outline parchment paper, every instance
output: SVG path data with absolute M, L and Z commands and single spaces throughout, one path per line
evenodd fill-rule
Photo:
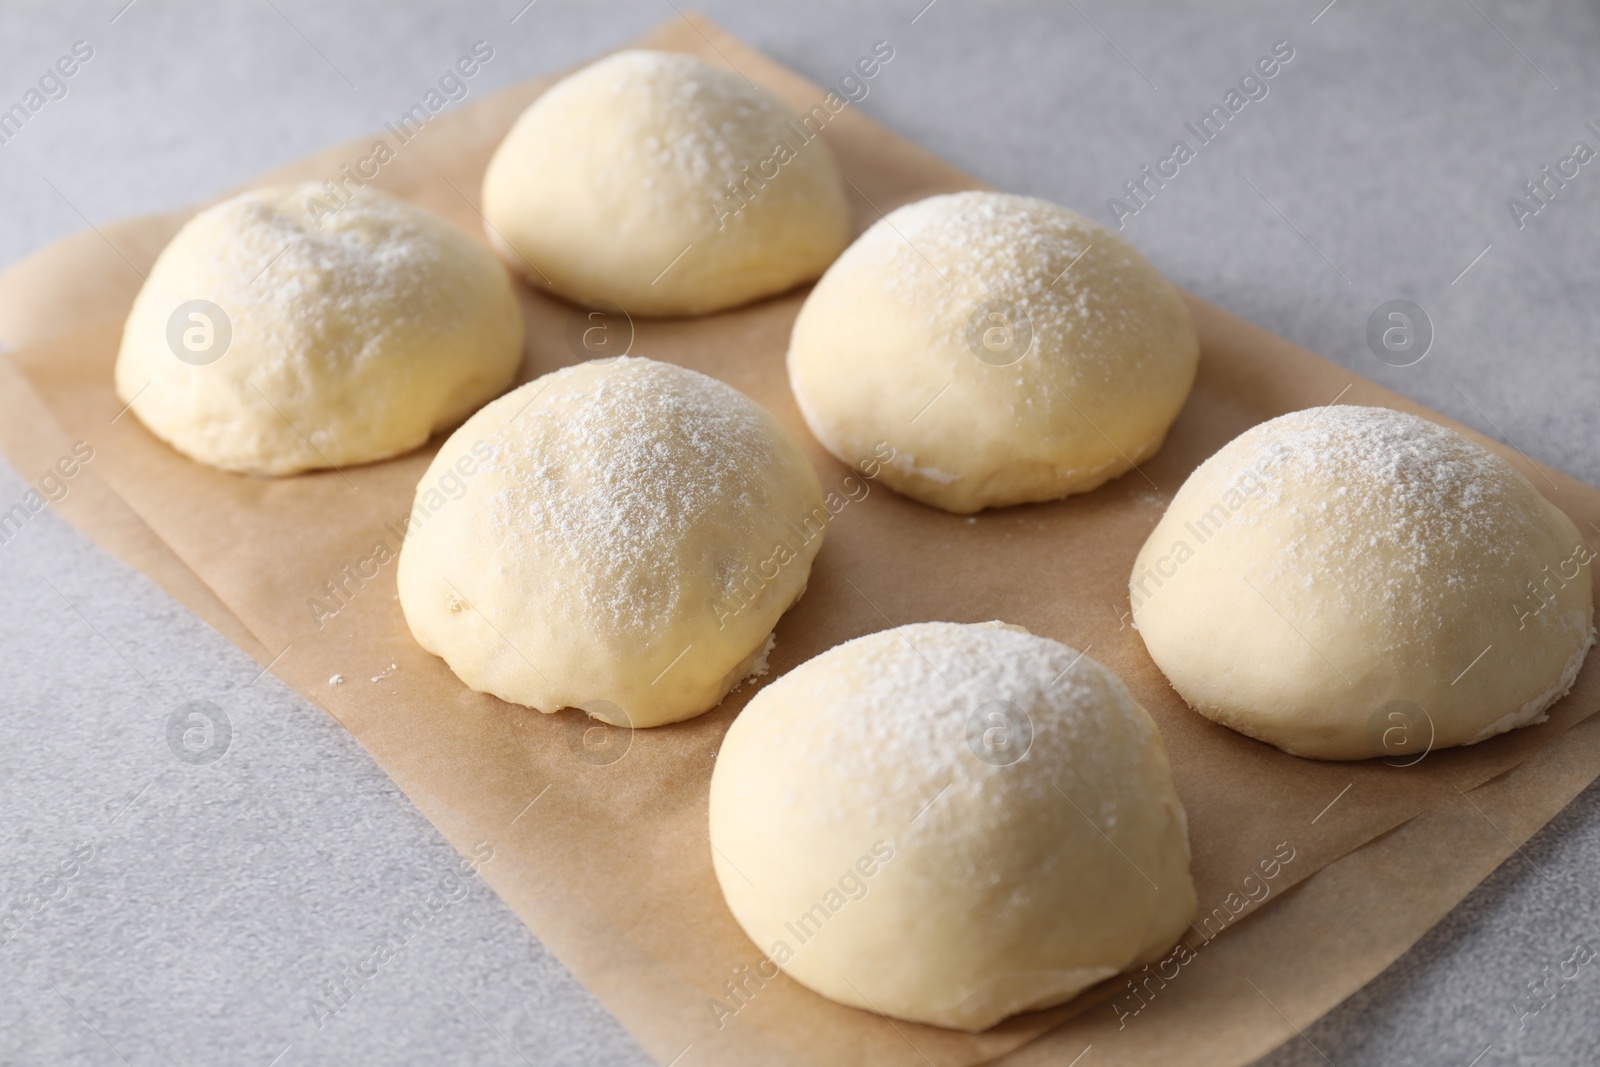
M 458 848 L 493 841 L 498 859 L 486 877 L 522 918 L 657 1057 L 682 1063 L 974 1063 L 999 1055 L 1076 1014 L 1051 1044 L 1116 1026 L 1115 985 L 1056 1010 L 1018 1018 L 976 1037 L 885 1020 L 829 1003 L 780 978 L 720 1029 L 707 1005 L 733 967 L 760 959 L 721 904 L 704 838 L 706 784 L 719 737 L 751 692 L 743 688 L 714 712 L 682 725 L 609 737 L 604 753 L 583 747 L 588 721 L 571 712 L 548 718 L 472 693 L 409 639 L 394 598 L 392 562 L 345 592 L 336 615 L 318 624 L 307 602 L 388 545 L 432 450 L 381 464 L 272 482 L 227 475 L 187 462 L 148 435 L 113 396 L 109 381 L 121 320 L 147 266 L 184 214 L 103 227 L 21 265 L 0 284 L 0 329 L 10 343 L 34 342 L 11 356 L 25 382 L 6 376 L 6 448 L 26 475 L 45 435 L 93 440 L 98 454 L 72 517 L 124 552 L 352 731 Z M 839 514 L 803 602 L 780 623 L 773 677 L 846 638 L 908 621 L 1007 619 L 1079 647 L 1118 672 L 1159 722 L 1190 819 L 1202 913 L 1239 898 L 1242 881 L 1287 843 L 1296 856 L 1273 878 L 1260 916 L 1233 918 L 1160 1007 L 1208 998 L 1227 1035 L 1210 1062 L 1241 1062 L 1281 1039 L 1282 1020 L 1203 976 L 1230 960 L 1312 976 L 1284 1011 L 1321 1013 L 1393 958 L 1481 876 L 1493 848 L 1457 841 L 1467 861 L 1450 889 L 1399 908 L 1392 950 L 1332 952 L 1310 967 L 1272 934 L 1290 920 L 1307 930 L 1344 896 L 1325 887 L 1367 884 L 1343 872 L 1400 870 L 1393 843 L 1440 819 L 1476 787 L 1532 758 L 1589 750 L 1549 744 L 1593 712 L 1600 692 L 1593 663 L 1547 723 L 1471 749 L 1434 753 L 1413 768 L 1300 761 L 1208 723 L 1181 706 L 1126 622 L 1125 582 L 1135 552 L 1190 469 L 1244 428 L 1284 411 L 1336 401 L 1427 411 L 1198 301 L 1191 301 L 1204 348 L 1198 386 L 1161 454 L 1137 472 L 1082 498 L 961 519 L 924 508 L 878 486 Z M 806 448 L 830 489 L 848 473 L 813 444 L 788 395 L 782 367 L 788 332 L 801 292 L 704 320 L 637 323 L 632 353 L 689 365 L 727 380 L 767 406 Z M 444 213 L 478 235 L 477 180 L 500 134 L 547 82 L 518 87 L 433 121 L 373 183 Z M 825 132 L 856 192 L 858 230 L 895 205 L 974 182 L 845 107 Z M 647 42 L 730 64 L 804 111 L 825 95 L 702 21 L 675 20 Z M 524 292 L 529 341 L 524 380 L 577 360 L 565 341 L 570 307 Z M 1600 519 L 1600 492 L 1508 455 L 1582 526 Z M 367 139 L 263 179 L 329 175 L 372 143 Z M 1534 808 L 1557 807 L 1599 769 L 1578 759 Z M 1153 1008 L 1117 1034 L 1185 1033 Z M 1426 868 L 1452 853 L 1410 850 Z M 62 320 L 90 325 L 61 337 Z M 1327 867 L 1303 892 L 1287 890 Z

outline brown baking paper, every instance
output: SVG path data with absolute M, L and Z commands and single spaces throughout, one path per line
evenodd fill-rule
M 432 449 L 385 463 L 276 481 L 231 476 L 186 461 L 147 434 L 110 391 L 119 324 L 154 254 L 186 216 L 181 213 L 116 225 L 70 239 L 11 271 L 0 288 L 0 323 L 23 381 L 6 380 L 6 447 L 26 474 L 35 431 L 94 441 L 105 502 L 72 515 L 176 589 L 292 686 L 342 721 L 459 849 L 491 840 L 497 859 L 484 875 L 533 930 L 659 1059 L 692 1063 L 976 1063 L 1003 1053 L 1075 1015 L 1051 1043 L 1117 1023 L 1115 983 L 1062 1008 L 1016 1018 L 978 1036 L 889 1021 L 832 1004 L 780 977 L 721 1027 L 707 1005 L 733 968 L 761 958 L 721 904 L 704 838 L 708 772 L 723 731 L 752 691 L 744 687 L 713 712 L 685 724 L 608 737 L 609 753 L 597 758 L 582 739 L 591 722 L 572 711 L 548 718 L 470 691 L 409 639 L 394 596 L 392 561 L 319 621 L 308 603 L 396 538 Z M 1202 913 L 1237 899 L 1244 878 L 1289 847 L 1259 915 L 1231 919 L 1197 961 L 1215 969 L 1249 943 L 1263 968 L 1295 958 L 1260 932 L 1349 869 L 1395 870 L 1388 844 L 1484 785 L 1532 758 L 1550 758 L 1551 742 L 1592 713 L 1600 692 L 1593 663 L 1546 723 L 1469 749 L 1433 753 L 1413 768 L 1300 761 L 1213 725 L 1182 707 L 1127 624 L 1125 584 L 1136 550 L 1189 470 L 1241 430 L 1282 412 L 1329 402 L 1376 403 L 1427 414 L 1417 406 L 1198 301 L 1191 301 L 1204 350 L 1197 387 L 1161 454 L 1137 472 L 1085 497 L 963 518 L 935 512 L 876 487 L 839 513 L 803 600 L 778 626 L 773 676 L 848 638 L 908 621 L 1006 619 L 1086 650 L 1120 674 L 1159 722 L 1190 819 Z M 703 320 L 637 322 L 632 353 L 695 367 L 731 382 L 771 410 L 807 449 L 830 489 L 848 474 L 811 441 L 787 391 L 782 360 L 799 293 Z M 478 235 L 477 182 L 499 135 L 548 81 L 518 87 L 433 121 L 373 183 L 440 212 Z M 845 107 L 825 132 L 855 190 L 858 229 L 901 202 L 978 184 Z M 1319 977 L 1290 1009 L 1320 1012 L 1392 958 L 1481 876 L 1481 862 L 1439 894 L 1400 910 L 1394 952 L 1334 954 L 1307 972 Z M 806 111 L 825 94 L 701 21 L 675 20 L 645 42 L 726 62 Z M 529 340 L 524 380 L 577 361 L 565 339 L 572 308 L 524 291 Z M 1508 455 L 1582 526 L 1600 519 L 1600 492 Z M 1279 1026 L 1231 994 L 1219 1002 L 1240 1049 L 1271 1047 Z M 371 145 L 363 140 L 263 178 L 330 177 Z M 1599 768 L 1584 764 L 1539 797 L 1568 796 Z M 1188 974 L 1170 1004 L 1221 988 Z M 1155 1012 L 1116 1032 L 1174 1032 Z M 89 325 L 60 337 L 63 319 Z M 1422 850 L 1424 867 L 1449 855 Z

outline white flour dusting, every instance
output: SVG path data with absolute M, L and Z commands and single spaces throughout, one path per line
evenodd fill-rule
M 517 419 L 526 436 L 501 432 L 489 441 L 493 454 L 484 469 L 500 473 L 509 483 L 492 502 L 493 535 L 503 554 L 518 558 L 529 537 L 571 562 L 569 567 L 550 570 L 550 586 L 580 596 L 584 610 L 629 633 L 647 633 L 663 620 L 676 617 L 686 597 L 706 595 L 703 587 L 684 588 L 675 561 L 701 544 L 727 543 L 732 532 L 736 542 L 761 549 L 787 516 L 776 516 L 768 473 L 777 460 L 773 445 L 776 428 L 767 414 L 731 386 L 683 368 L 644 359 L 624 358 L 606 367 L 601 382 L 576 394 L 550 388 Z M 749 558 L 717 559 L 716 596 L 733 588 Z

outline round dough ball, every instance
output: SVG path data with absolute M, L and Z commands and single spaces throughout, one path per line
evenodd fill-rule
M 707 313 L 771 295 L 816 278 L 850 240 L 851 217 L 834 157 L 814 131 L 775 97 L 735 73 L 683 54 L 626 50 L 588 66 L 551 87 L 523 113 L 490 160 L 481 198 L 491 240 L 529 280 L 587 307 L 613 303 L 635 315 L 684 315 Z
M 693 371 L 643 358 L 584 363 L 539 378 L 487 405 L 449 438 L 421 480 L 398 564 L 399 600 L 413 635 L 472 688 L 549 713 L 574 706 L 616 726 L 644 727 L 679 721 L 708 711 L 744 678 L 763 672 L 776 621 L 802 593 L 829 520 L 818 478 L 796 445 L 763 409 L 731 387 Z
M 793 390 L 813 434 L 841 461 L 854 466 L 885 443 L 896 452 L 881 477 L 893 488 L 927 504 L 957 513 L 1060 497 L 1093 489 L 1155 453 L 1189 393 L 1198 361 L 1198 340 L 1182 297 L 1127 241 L 1065 209 L 1041 200 L 986 191 L 934 196 L 898 209 L 869 229 L 829 269 L 806 300 L 793 329 L 787 364 Z
M 1328 760 L 1398 756 L 1475 742 L 1545 718 L 1546 709 L 1569 690 L 1594 636 L 1590 552 L 1573 523 L 1504 460 L 1449 429 L 1418 417 L 1382 408 L 1342 406 L 1292 412 L 1247 430 L 1200 466 L 1186 481 L 1139 553 L 1129 585 L 1134 619 L 1152 657 L 1185 701 L 1208 718 L 1296 755 Z
M 921 1022 L 976 1032 L 1018 1012 L 1054 1005 L 1125 969 L 1157 960 L 1181 936 L 1196 909 L 1185 815 L 1172 784 L 1167 755 L 1154 723 L 1113 673 L 1064 645 L 998 622 L 980 624 L 922 623 L 871 634 L 830 649 L 762 689 L 733 723 L 719 752 L 710 787 L 710 837 L 716 875 L 735 919 L 770 960 L 810 989 L 839 1002 Z
M 150 431 L 192 459 L 230 471 L 275 475 L 376 461 L 420 447 L 434 431 L 454 425 L 510 384 L 522 359 L 522 320 L 509 277 L 493 255 L 437 214 L 366 188 L 339 210 L 329 210 L 323 188 L 310 183 L 257 189 L 206 209 L 190 220 L 159 255 L 127 318 L 115 372 L 116 392 Z

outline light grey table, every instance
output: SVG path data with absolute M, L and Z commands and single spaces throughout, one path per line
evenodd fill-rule
M 1062 202 L 1111 223 L 1110 200 L 1161 158 L 1279 40 L 1294 56 L 1172 179 L 1121 213 L 1125 233 L 1183 287 L 1594 484 L 1600 484 L 1595 414 L 1600 370 L 1593 353 L 1600 160 L 1549 191 L 1537 214 L 1522 188 L 1584 141 L 1600 150 L 1600 17 L 1591 5 L 1477 0 L 1380 5 L 1362 0 L 1147 5 L 925 2 L 744 7 L 720 0 L 701 7 L 733 31 L 819 82 L 833 81 L 879 38 L 896 49 L 861 108 L 993 185 Z M 0 1064 L 644 1063 L 648 1058 L 477 880 L 373 978 L 347 980 L 348 1000 L 330 1019 L 313 1007 L 384 935 L 380 928 L 446 878 L 457 857 L 347 735 L 153 587 L 46 512 L 0 550 L 0 901 L 27 901 L 25 922 L 0 930 Z M 496 48 L 474 94 L 574 64 L 675 15 L 658 0 L 594 7 L 553 0 L 391 5 L 269 0 L 235 4 L 106 1 L 0 7 L 0 109 L 15 103 L 79 40 L 94 53 L 0 152 L 0 265 L 88 224 L 179 206 L 392 119 L 478 38 Z M 1600 855 L 1600 790 L 1590 789 L 1379 980 L 1263 1062 L 1270 1064 L 1577 1064 L 1600 1059 L 1600 965 L 1587 968 L 1520 1028 L 1517 1004 L 1595 918 Z M 176 759 L 166 737 L 171 712 L 190 699 L 225 704 L 233 730 L 225 757 L 204 767 Z M 1368 347 L 1368 318 L 1396 298 L 1421 306 L 1413 347 L 1399 354 Z M 9 506 L 40 473 L 0 467 L 0 505 Z

